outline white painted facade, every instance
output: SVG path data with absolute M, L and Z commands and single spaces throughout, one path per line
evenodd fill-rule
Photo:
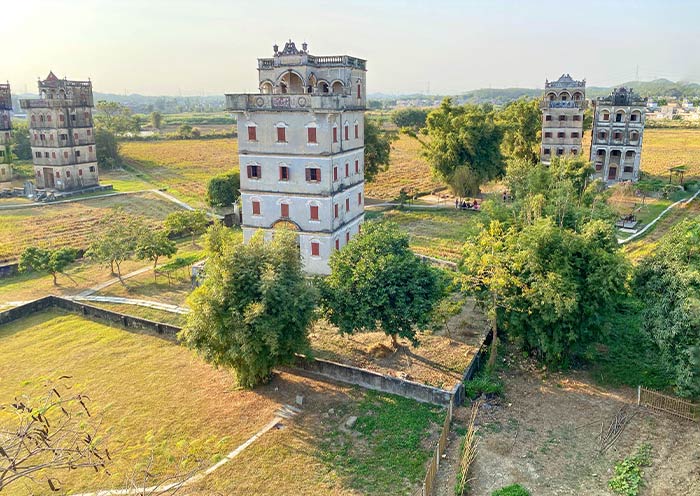
M 553 156 L 577 155 L 581 153 L 584 111 L 586 106 L 585 93 L 585 80 L 575 81 L 569 74 L 565 74 L 555 81 L 546 81 L 544 94 L 540 106 L 542 113 L 542 128 L 541 161 L 545 164 L 550 164 Z
M 301 257 L 306 271 L 313 274 L 329 274 L 328 260 L 334 250 L 342 248 L 357 234 L 364 219 L 364 114 L 366 103 L 365 80 L 365 61 L 347 56 L 316 57 L 309 54 L 305 43 L 300 52 L 290 40 L 281 53 L 275 45 L 274 58 L 258 60 L 260 92 L 256 94 L 227 94 L 227 108 L 237 114 L 241 179 L 242 227 L 246 243 L 257 230 L 264 230 L 266 240 L 272 237 L 275 229 L 285 228 L 297 231 Z
M 11 117 L 12 105 L 10 84 L 0 84 L 0 183 L 12 181 L 11 157 L 10 154 L 11 152 Z

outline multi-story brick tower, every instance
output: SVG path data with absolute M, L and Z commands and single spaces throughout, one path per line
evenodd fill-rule
M 40 99 L 20 100 L 21 107 L 26 110 L 28 118 L 36 184 L 38 188 L 53 189 L 63 191 L 78 189 L 98 185 L 98 170 L 92 112 L 93 104 L 92 83 L 89 81 L 73 81 L 57 78 L 51 71 L 46 79 L 38 82 Z
M 634 93 L 632 89 L 621 87 L 614 90 L 609 96 L 597 98 L 594 102 L 594 113 L 593 132 L 590 159 L 595 165 L 595 177 L 599 177 L 609 183 L 621 181 L 637 181 L 639 177 L 646 104 L 648 100 Z
M 12 179 L 11 160 L 11 116 L 12 106 L 11 91 L 9 83 L 7 84 L 0 84 L 0 183 L 4 182 L 8 182 Z
M 341 249 L 359 230 L 364 218 L 364 113 L 366 106 L 366 61 L 345 55 L 337 56 L 314 56 L 308 53 L 306 42 L 299 51 L 290 40 L 281 52 L 275 44 L 273 58 L 258 59 L 259 94 L 226 94 L 227 109 L 237 114 L 241 176 L 241 190 L 244 240 L 248 241 L 255 231 L 262 229 L 268 239 L 278 227 L 297 230 L 301 255 L 306 272 L 326 275 L 329 271 L 328 260 L 333 250 Z
M 546 164 L 550 164 L 552 156 L 575 155 L 581 154 L 581 147 L 583 131 L 583 118 L 586 105 L 585 94 L 585 80 L 577 81 L 571 78 L 570 74 L 564 74 L 556 81 L 546 81 L 541 106 L 543 115 L 542 120 L 542 136 L 541 161 Z

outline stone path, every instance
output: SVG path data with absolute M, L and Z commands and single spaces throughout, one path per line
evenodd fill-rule
M 91 295 L 108 287 L 120 282 L 119 278 L 116 277 L 109 280 L 87 289 L 79 293 L 76 297 L 86 297 Z M 152 270 L 152 266 L 147 266 L 122 276 L 122 281 L 139 275 L 148 272 Z
M 86 196 L 86 197 L 63 200 L 48 202 L 35 202 L 19 204 L 8 204 L 0 205 L 0 210 L 8 210 L 32 207 L 42 207 L 61 204 L 84 201 L 104 198 L 127 195 L 130 195 L 158 191 L 156 190 L 137 190 L 139 191 L 127 192 L 122 192 L 110 193 L 102 195 Z
M 109 303 L 123 304 L 141 306 L 161 310 L 173 313 L 183 314 L 187 314 L 191 311 L 187 308 L 165 303 L 147 300 L 125 298 L 121 297 L 97 296 L 76 296 L 68 298 L 77 301 L 81 301 Z

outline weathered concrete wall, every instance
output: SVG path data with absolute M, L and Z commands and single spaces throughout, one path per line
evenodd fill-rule
M 420 402 L 429 403 L 445 406 L 449 405 L 453 393 L 441 389 L 359 368 L 319 359 L 309 360 L 301 357 L 296 365 L 302 370 L 338 381 L 363 387 L 369 389 L 413 399 Z

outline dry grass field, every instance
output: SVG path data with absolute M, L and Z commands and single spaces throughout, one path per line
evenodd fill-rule
M 381 395 L 350 387 L 331 384 L 282 372 L 275 375 L 269 384 L 250 390 L 237 389 L 231 371 L 213 368 L 189 350 L 156 336 L 133 333 L 55 310 L 39 314 L 0 327 L 0 404 L 11 401 L 19 394 L 40 393 L 46 379 L 68 374 L 75 389 L 89 394 L 92 414 L 101 417 L 103 434 L 111 452 L 110 473 L 79 470 L 55 474 L 69 493 L 123 488 L 128 475 L 142 475 L 147 461 L 153 456 L 152 472 L 158 480 L 176 471 L 180 455 L 194 451 L 203 459 L 201 467 L 206 469 L 250 437 L 275 417 L 277 409 L 284 404 L 294 404 L 298 395 L 304 396 L 301 413 L 280 423 L 225 466 L 182 493 L 192 495 L 302 495 L 399 495 L 412 493 L 422 478 L 444 414 L 442 409 L 393 396 Z M 10 496 L 47 493 L 40 476 L 37 484 L 11 486 L 6 492 Z M 13 416 L 0 413 L 0 425 L 13 422 Z M 345 425 L 350 416 L 358 418 L 353 428 Z
M 138 177 L 160 188 L 165 188 L 179 198 L 198 207 L 203 207 L 207 183 L 213 176 L 238 169 L 238 148 L 236 139 L 203 139 L 199 140 L 136 141 L 122 143 L 120 152 L 128 166 L 134 170 Z
M 139 193 L 139 194 L 90 199 L 78 202 L 52 205 L 36 206 L 11 210 L 0 211 L 0 260 L 13 259 L 19 256 L 23 249 L 29 246 L 36 245 L 51 247 L 70 246 L 78 248 L 85 248 L 92 233 L 96 232 L 100 220 L 115 209 L 120 207 L 126 213 L 142 216 L 154 227 L 159 226 L 166 216 L 180 207 L 152 193 Z
M 668 168 L 683 165 L 688 167 L 685 179 L 700 179 L 700 129 L 645 129 L 644 136 L 641 164 L 642 171 L 654 176 L 658 176 L 663 179 L 668 179 Z
M 391 145 L 390 165 L 387 170 L 377 175 L 374 181 L 366 183 L 365 188 L 366 197 L 370 199 L 392 200 L 398 197 L 402 188 L 415 192 L 431 191 L 442 186 L 440 182 L 432 177 L 429 164 L 421 155 L 422 145 L 414 138 L 401 134 Z

